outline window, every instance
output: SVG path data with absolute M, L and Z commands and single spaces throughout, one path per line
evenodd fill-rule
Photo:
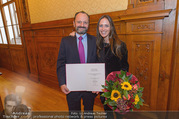
M 18 20 L 16 8 L 14 0 L 1 0 L 0 19 L 0 44 L 7 44 L 7 43 L 16 45 L 20 45 L 22 44 L 20 34 L 20 32 Z M 3 14 L 5 15 L 2 15 Z
M 7 40 L 5 32 L 4 23 L 3 25 L 2 15 L 0 11 L 0 43 L 3 44 L 7 44 Z

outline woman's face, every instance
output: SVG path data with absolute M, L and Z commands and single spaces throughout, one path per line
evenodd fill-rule
M 100 20 L 102 21 L 99 22 L 99 32 L 100 34 L 104 39 L 109 38 L 110 28 L 110 24 L 108 20 L 106 19 L 108 18 L 104 18 Z

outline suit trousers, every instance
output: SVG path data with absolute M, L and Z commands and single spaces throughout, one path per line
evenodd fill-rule
M 83 91 L 79 92 L 71 92 L 66 96 L 69 110 L 69 116 L 73 117 L 76 116 L 75 118 L 78 118 L 79 116 L 79 119 L 84 116 L 85 119 L 90 118 L 88 119 L 93 119 L 93 110 L 94 102 L 95 98 L 97 95 L 91 92 L 86 91 Z M 81 99 L 83 100 L 84 110 L 84 114 L 85 115 L 81 114 Z

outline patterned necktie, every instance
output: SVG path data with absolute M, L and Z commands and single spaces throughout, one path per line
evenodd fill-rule
M 79 53 L 80 61 L 81 63 L 85 63 L 85 56 L 84 47 L 81 40 L 83 39 L 81 35 L 78 39 L 79 39 L 78 49 Z

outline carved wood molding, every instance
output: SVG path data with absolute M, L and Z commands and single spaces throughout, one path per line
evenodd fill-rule
M 24 27 L 20 29 L 26 31 L 30 30 L 34 30 L 47 29 L 61 28 L 67 28 L 68 27 L 73 28 L 73 25 L 71 21 L 71 24 L 66 24 L 62 25 L 64 24 L 51 26 L 45 26 L 47 25 L 38 27 L 32 25 L 31 27 Z M 97 25 L 98 22 L 90 22 L 90 27 L 92 25 Z M 121 21 L 118 19 L 114 19 L 113 22 L 115 23 Z M 95 27 L 96 27 L 97 26 L 95 26 Z
M 122 21 L 134 20 L 143 19 L 163 19 L 164 17 L 168 17 L 170 13 L 172 10 L 173 9 L 166 9 L 168 10 L 163 10 L 148 12 L 135 14 L 131 14 L 122 16 L 119 16 L 121 22 Z

